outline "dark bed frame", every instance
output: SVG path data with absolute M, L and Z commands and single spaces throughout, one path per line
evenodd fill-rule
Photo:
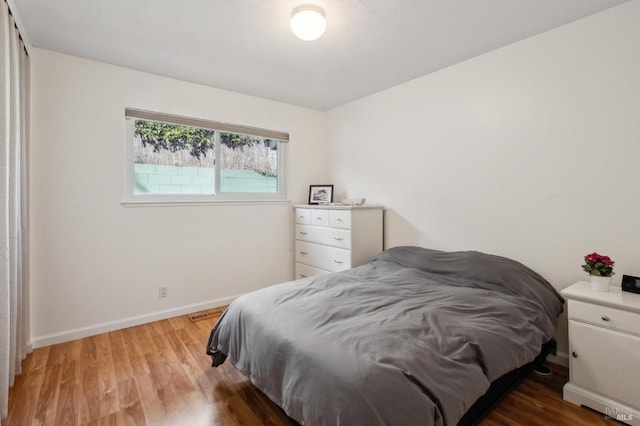
M 537 357 L 531 362 L 519 368 L 508 373 L 493 381 L 487 392 L 476 401 L 459 421 L 457 426 L 464 426 L 475 425 L 493 409 L 522 379 L 534 370 L 540 367 L 544 362 L 547 356 L 551 351 L 555 344 L 553 339 L 542 345 L 541 351 Z
M 476 425 L 484 417 L 526 376 L 534 370 L 542 366 L 547 356 L 555 345 L 555 341 L 551 340 L 542 345 L 540 353 L 533 361 L 519 368 L 508 373 L 493 381 L 487 392 L 476 401 L 459 421 L 457 426 L 469 426 Z M 298 422 L 293 419 L 289 418 L 292 426 L 301 426 Z

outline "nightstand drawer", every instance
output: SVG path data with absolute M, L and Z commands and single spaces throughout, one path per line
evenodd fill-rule
M 300 240 L 347 249 L 351 249 L 351 234 L 349 230 L 334 229 L 334 228 L 296 224 L 296 228 L 295 239 Z
M 333 272 L 343 271 L 351 268 L 350 251 L 302 241 L 296 240 L 295 243 L 296 250 L 295 257 L 295 261 Z
M 628 332 L 640 335 L 640 314 L 604 306 L 584 302 L 575 300 L 569 300 L 568 305 L 568 315 L 570 319 L 587 322 L 595 325 Z

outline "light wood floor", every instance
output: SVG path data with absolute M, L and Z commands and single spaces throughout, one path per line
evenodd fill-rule
M 18 377 L 10 393 L 8 418 L 2 421 L 1 425 L 166 425 L 287 425 L 291 424 L 283 412 L 228 363 L 218 368 L 210 368 L 210 358 L 204 354 L 209 332 L 217 317 L 192 322 L 183 316 L 35 350 L 23 363 L 23 374 Z M 567 377 L 566 369 L 553 366 L 560 373 L 550 377 L 532 375 L 526 379 L 483 420 L 482 425 L 610 425 L 615 423 L 592 411 L 562 401 L 561 388 Z

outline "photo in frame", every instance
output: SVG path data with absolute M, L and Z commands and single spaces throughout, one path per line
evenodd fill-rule
M 323 203 L 329 203 L 333 202 L 333 185 L 310 185 L 309 194 L 309 199 L 308 203 L 311 205 L 315 205 Z

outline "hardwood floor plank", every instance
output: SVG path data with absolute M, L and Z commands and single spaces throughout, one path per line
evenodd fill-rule
M 68 381 L 61 383 L 59 389 L 59 393 L 58 402 L 56 410 L 56 416 L 55 425 L 74 425 L 78 424 L 78 412 L 79 402 L 78 387 L 74 381 Z
M 118 383 L 118 405 L 122 412 L 122 417 L 123 423 L 133 425 L 146 425 L 146 419 L 138 391 L 135 379 L 132 378 Z
M 40 424 L 52 424 L 55 420 L 58 392 L 58 385 L 60 381 L 60 376 L 62 369 L 62 365 L 58 364 L 55 364 L 47 367 L 42 385 L 39 392 L 34 416 L 36 421 Z
M 106 418 L 118 410 L 116 388 L 115 371 L 111 353 L 111 347 L 108 333 L 96 336 L 96 358 L 98 377 L 98 389 L 100 405 L 100 418 Z
M 115 372 L 114 379 L 117 383 L 128 380 L 134 377 L 134 370 L 132 364 L 132 357 L 128 355 L 123 333 L 119 331 L 109 332 L 109 344 L 111 347 L 111 353 L 114 372 Z
M 41 369 L 45 367 L 48 359 L 50 350 L 54 346 L 46 346 L 48 347 L 39 348 L 35 349 L 23 362 L 23 369 L 28 369 L 32 371 L 37 369 Z
M 156 351 L 156 347 L 154 344 L 152 336 L 150 332 L 150 327 L 148 324 L 143 327 L 132 327 L 131 329 L 135 335 L 135 339 L 142 354 L 145 355 L 153 353 Z
M 139 375 L 141 376 L 136 376 L 135 381 L 143 412 L 148 425 L 162 424 L 165 414 L 161 404 L 160 394 L 161 390 L 156 390 L 153 385 L 150 375 Z
M 10 390 L 9 399 L 9 403 L 8 418 L 23 419 L 32 419 L 36 410 L 38 401 L 38 397 L 45 375 L 43 369 L 36 369 L 30 374 L 20 374 L 20 386 L 15 386 Z M 6 423 L 2 422 L 2 426 Z
M 80 398 L 81 404 L 79 408 L 79 415 L 80 423 L 83 424 L 97 420 L 101 417 L 100 412 L 100 400 L 98 380 L 98 368 L 95 366 L 84 366 L 82 374 L 82 379 L 80 385 Z
M 15 386 L 10 390 L 8 418 L 1 422 L 2 426 L 35 424 L 42 425 L 186 425 L 256 426 L 261 425 L 290 426 L 291 422 L 282 410 L 257 389 L 228 362 L 217 368 L 211 368 L 211 359 L 205 355 L 205 346 L 211 329 L 225 308 L 214 310 L 215 316 L 192 322 L 185 316 L 178 317 L 35 350 L 23 363 L 23 374 L 17 377 Z M 529 375 L 479 424 L 483 426 L 546 425 L 562 426 L 613 425 L 618 424 L 596 412 L 572 405 L 562 399 L 562 387 L 567 380 L 567 368 L 552 366 L 556 373 L 551 376 Z

